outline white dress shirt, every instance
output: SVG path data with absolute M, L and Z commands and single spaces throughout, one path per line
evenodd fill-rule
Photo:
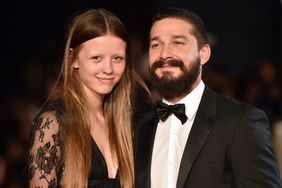
M 151 168 L 151 188 L 175 188 L 177 180 L 178 174 L 179 169 L 182 156 L 192 125 L 194 121 L 197 110 L 205 87 L 204 83 L 201 81 L 199 85 L 195 89 L 177 103 L 184 103 L 186 108 L 185 113 L 189 119 L 182 125 L 180 120 L 176 116 L 172 114 L 163 122 L 160 120 L 157 127 L 153 149 Z M 167 100 L 163 99 L 162 101 L 167 104 L 172 105 Z

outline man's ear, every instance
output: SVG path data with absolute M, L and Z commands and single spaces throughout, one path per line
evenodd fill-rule
M 68 58 L 70 62 L 72 62 L 73 69 L 74 68 L 79 68 L 77 60 L 74 58 L 74 51 L 71 47 L 69 50 Z
M 211 49 L 209 45 L 207 44 L 205 44 L 201 47 L 200 52 L 200 60 L 202 66 L 204 64 L 207 63 L 210 58 L 211 54 Z

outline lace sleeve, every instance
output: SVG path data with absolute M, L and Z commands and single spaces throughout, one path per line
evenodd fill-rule
M 55 111 L 48 111 L 43 113 L 39 116 L 33 121 L 32 126 L 30 137 L 30 144 L 28 168 L 29 182 L 30 187 L 42 188 L 45 187 L 57 187 L 59 184 L 61 171 L 63 166 L 61 162 L 62 145 L 62 141 L 60 138 L 60 122 L 57 116 Z

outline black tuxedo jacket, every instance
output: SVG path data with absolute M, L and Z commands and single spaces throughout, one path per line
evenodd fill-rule
M 183 153 L 178 176 L 176 188 L 280 188 L 281 184 L 277 162 L 274 155 L 267 117 L 262 111 L 243 103 L 218 95 L 206 86 L 189 136 Z M 135 175 L 137 188 L 150 188 L 151 166 L 151 160 L 155 134 L 157 125 L 159 120 L 156 113 L 156 109 L 154 107 L 149 111 L 140 116 L 139 120 L 135 121 L 134 149 L 135 159 Z

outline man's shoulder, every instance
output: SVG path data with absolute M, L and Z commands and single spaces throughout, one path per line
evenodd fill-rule
M 252 105 L 234 98 L 227 96 L 224 95 L 215 91 L 211 88 L 207 86 L 206 85 L 205 91 L 203 95 L 202 102 L 204 104 L 203 107 L 214 105 L 216 106 L 216 113 L 223 114 L 230 114 L 234 115 L 237 114 L 241 114 L 249 111 L 259 113 L 264 113 L 262 110 Z M 210 105 L 205 105 L 208 104 Z
M 265 114 L 262 110 L 252 105 L 247 103 L 231 97 L 218 94 L 217 97 L 217 107 L 218 111 L 226 114 L 227 113 L 233 114 L 234 115 L 238 114 L 251 112 L 254 113 Z

